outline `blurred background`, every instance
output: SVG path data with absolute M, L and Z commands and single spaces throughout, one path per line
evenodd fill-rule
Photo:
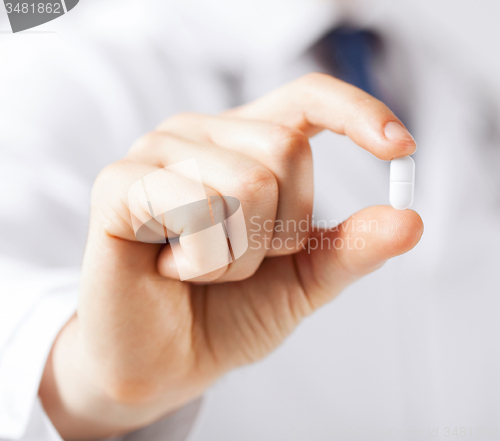
M 22 34 L 11 34 L 4 8 L 0 8 L 0 174 L 2 201 L 0 220 L 2 276 L 8 278 L 26 264 L 50 271 L 78 271 L 86 238 L 90 188 L 100 168 L 123 157 L 134 140 L 177 112 L 192 111 L 213 114 L 256 98 L 310 71 L 324 71 L 364 88 L 388 104 L 407 125 L 417 141 L 417 188 L 414 209 L 422 215 L 426 230 L 420 244 L 407 255 L 394 259 L 374 274 L 351 286 L 341 297 L 312 316 L 274 353 L 260 363 L 231 372 L 207 392 L 189 441 L 251 441 L 404 439 L 411 440 L 434 438 L 500 439 L 500 165 L 500 60 L 498 56 L 500 4 L 497 0 L 177 0 L 83 0 L 66 16 Z M 315 218 L 335 222 L 370 204 L 388 204 L 388 165 L 339 136 L 324 132 L 312 140 L 315 163 Z

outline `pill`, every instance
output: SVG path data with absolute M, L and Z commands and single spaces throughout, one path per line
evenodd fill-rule
M 395 209 L 402 210 L 410 208 L 413 202 L 414 196 L 415 168 L 414 160 L 409 155 L 404 157 L 396 158 L 391 161 L 390 170 L 390 203 Z

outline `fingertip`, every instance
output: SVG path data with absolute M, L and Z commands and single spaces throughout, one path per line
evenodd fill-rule
M 423 222 L 419 215 L 414 210 L 397 210 L 387 205 L 369 207 L 360 211 L 353 218 L 356 224 L 368 225 L 364 232 L 359 233 L 366 245 L 363 249 L 358 251 L 355 261 L 363 268 L 371 267 L 399 255 L 406 253 L 416 246 L 420 239 L 423 233 Z
M 379 159 L 383 161 L 391 161 L 397 158 L 413 155 L 416 151 L 416 144 L 402 144 L 400 143 L 396 145 L 393 143 L 383 142 L 377 149 L 373 149 L 372 153 Z
M 363 128 L 355 127 L 348 127 L 346 133 L 353 141 L 371 153 L 379 159 L 385 161 L 390 161 L 395 158 L 412 155 L 416 152 L 417 146 L 414 139 L 402 123 L 392 120 L 387 121 L 385 118 L 380 117 L 378 118 L 367 118 Z
M 187 279 L 182 279 L 181 274 L 185 275 L 192 272 L 191 262 L 186 257 L 183 253 L 178 253 L 175 257 L 171 246 L 167 244 L 161 251 L 158 256 L 157 263 L 157 271 L 160 276 L 168 279 L 181 280 L 195 284 L 200 284 L 213 283 L 222 278 L 229 268 L 229 265 L 225 265 L 215 270 L 206 273 L 199 276 Z
M 407 156 L 411 156 L 416 152 L 417 148 L 417 144 L 413 141 L 409 141 L 407 142 L 400 142 L 396 144 L 393 143 L 389 148 L 385 156 L 384 160 L 392 161 L 394 159 Z
M 424 230 L 424 225 L 422 219 L 418 213 L 413 210 L 408 209 L 408 210 L 401 211 L 405 221 L 404 225 L 402 229 L 402 253 L 408 252 L 416 246 L 419 242 L 423 234 Z
M 416 246 L 422 237 L 424 228 L 423 222 L 419 214 L 413 210 L 397 210 L 389 206 L 385 206 L 385 214 L 384 227 L 380 237 L 382 241 L 386 244 L 388 253 L 388 258 L 394 257 L 408 252 Z
M 321 233 L 318 243 L 322 244 L 322 248 L 317 248 L 312 252 L 304 250 L 298 257 L 304 259 L 311 258 L 312 265 L 301 264 L 303 280 L 314 286 L 327 289 L 319 289 L 318 299 L 315 305 L 321 305 L 332 298 L 332 293 L 338 293 L 352 282 L 380 268 L 387 260 L 409 251 L 419 242 L 423 232 L 423 223 L 418 213 L 412 210 L 398 211 L 389 206 L 373 206 L 364 209 L 349 218 L 336 231 Z M 332 248 L 323 246 L 324 239 L 323 234 L 331 239 Z
M 384 130 L 384 134 L 387 140 L 397 142 L 411 142 L 415 143 L 415 140 L 404 125 L 398 121 L 390 121 L 385 124 Z
M 383 132 L 385 144 L 388 144 L 388 148 L 381 152 L 381 159 L 387 160 L 391 160 L 395 158 L 415 154 L 417 147 L 417 145 L 413 137 L 405 126 L 399 121 L 394 121 L 394 120 L 386 123 L 383 127 Z
M 160 276 L 167 278 L 171 278 L 176 280 L 180 280 L 179 271 L 178 271 L 174 256 L 170 245 L 166 245 L 161 251 L 158 256 L 157 261 L 157 270 Z
M 229 266 L 225 266 L 218 269 L 198 277 L 188 280 L 187 281 L 193 284 L 198 285 L 202 285 L 215 283 L 221 279 L 228 270 Z

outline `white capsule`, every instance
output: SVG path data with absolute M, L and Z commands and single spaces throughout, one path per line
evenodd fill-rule
M 390 173 L 390 203 L 395 209 L 402 210 L 410 208 L 413 202 L 414 196 L 415 170 L 415 164 L 413 159 L 409 155 L 391 160 Z

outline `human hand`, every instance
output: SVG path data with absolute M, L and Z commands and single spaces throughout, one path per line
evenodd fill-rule
M 423 231 L 422 219 L 412 210 L 398 211 L 386 206 L 369 207 L 345 221 L 378 226 L 361 231 L 349 229 L 270 232 L 261 227 L 258 237 L 252 231 L 256 224 L 311 220 L 313 197 L 312 158 L 308 138 L 324 129 L 345 135 L 380 159 L 386 160 L 414 153 L 416 143 L 392 112 L 381 102 L 354 87 L 324 74 L 310 74 L 252 103 L 216 117 L 185 113 L 171 118 L 136 143 L 125 158 L 103 170 L 93 188 L 90 230 L 84 259 L 78 312 L 56 341 L 39 391 L 49 416 L 65 438 L 87 438 L 108 436 L 142 427 L 193 400 L 223 374 L 236 367 L 260 360 L 278 346 L 307 315 L 336 297 L 349 284 L 380 267 L 388 259 L 406 252 L 417 244 Z M 130 210 L 128 192 L 134 183 L 158 169 L 195 157 L 208 196 L 233 196 L 241 202 L 252 244 L 240 259 L 193 281 L 181 281 L 170 245 L 140 243 L 136 238 L 131 218 L 140 215 Z M 148 195 L 153 200 L 182 197 L 190 182 L 172 174 L 165 190 Z M 361 240 L 364 247 L 320 247 L 313 251 L 300 247 L 308 239 L 345 240 L 349 234 L 351 241 Z M 284 242 L 292 236 L 295 246 L 268 247 L 274 237 Z M 171 229 L 182 231 L 184 225 L 182 220 Z

